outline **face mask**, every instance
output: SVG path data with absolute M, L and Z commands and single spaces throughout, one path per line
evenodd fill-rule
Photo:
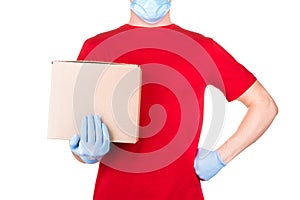
M 132 11 L 144 21 L 151 24 L 154 24 L 158 22 L 166 15 L 170 8 L 171 4 L 169 0 L 133 0 L 131 4 L 131 7 Z

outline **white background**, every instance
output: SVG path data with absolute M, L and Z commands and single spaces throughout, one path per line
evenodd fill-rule
M 52 60 L 72 60 L 76 59 L 84 40 L 99 33 L 116 28 L 129 21 L 129 0 L 88 0 L 82 1 L 74 0 L 28 1 L 15 0 L 0 2 L 0 54 L 1 58 L 0 73 L 0 107 L 1 139 L 0 148 L 1 158 L 0 182 L 1 186 L 0 199 L 55 199 L 60 200 L 65 199 L 80 200 L 92 198 L 97 169 L 97 165 L 85 165 L 78 162 L 71 155 L 67 141 L 46 140 L 48 104 L 50 89 L 50 69 Z M 300 79 L 298 74 L 300 65 L 299 56 L 300 36 L 299 21 L 300 17 L 298 0 L 254 0 L 250 1 L 230 0 L 213 0 L 209 1 L 189 0 L 173 0 L 171 15 L 174 22 L 184 28 L 192 30 L 213 38 L 232 54 L 240 62 L 253 72 L 274 98 L 279 108 L 279 114 L 271 127 L 260 140 L 241 154 L 229 164 L 215 177 L 202 185 L 206 200 L 229 199 L 233 200 L 262 199 L 300 199 L 298 179 L 300 178 L 299 149 L 299 93 Z M 219 145 L 233 133 L 246 110 L 240 103 L 234 102 L 227 105 L 226 119 Z

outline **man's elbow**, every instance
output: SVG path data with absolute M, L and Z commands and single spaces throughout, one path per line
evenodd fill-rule
M 274 100 L 273 99 L 272 105 L 271 105 L 273 113 L 274 113 L 274 117 L 278 114 L 279 110 L 277 105 L 276 104 Z
M 268 95 L 268 96 L 265 97 L 261 102 L 261 106 L 260 106 L 263 111 L 267 112 L 270 117 L 275 118 L 278 113 L 278 107 L 276 103 L 272 97 Z
M 274 100 L 271 95 L 267 92 L 261 84 L 257 81 L 251 88 L 247 90 L 244 94 L 240 96 L 238 100 L 240 100 L 244 105 L 248 107 L 249 110 L 254 110 L 261 114 L 262 115 L 267 119 L 269 119 L 273 120 L 278 113 L 278 108 Z

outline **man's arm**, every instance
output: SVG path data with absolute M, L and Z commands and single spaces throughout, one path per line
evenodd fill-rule
M 80 157 L 72 152 L 73 155 L 79 162 L 84 163 L 85 163 Z
M 257 80 L 245 93 L 237 99 L 247 106 L 248 110 L 237 130 L 218 150 L 219 153 L 222 159 L 225 163 L 228 163 L 240 153 L 250 145 L 256 141 L 267 129 L 270 125 L 277 114 L 278 113 L 278 109 L 276 104 L 270 95 L 260 83 Z

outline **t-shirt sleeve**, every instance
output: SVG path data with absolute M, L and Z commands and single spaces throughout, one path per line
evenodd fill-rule
M 86 40 L 83 44 L 83 45 L 77 58 L 77 60 L 85 60 L 88 54 L 91 50 L 91 49 L 88 44 L 88 40 Z
M 211 41 L 209 47 L 209 53 L 215 63 L 220 74 L 219 79 L 217 78 L 211 82 L 211 84 L 221 90 L 225 96 L 228 101 L 232 101 L 236 99 L 242 95 L 248 88 L 250 88 L 256 80 L 256 77 L 250 72 L 242 65 L 235 60 L 229 53 L 216 42 L 210 38 Z
M 90 38 L 85 41 L 77 58 L 78 62 L 80 60 L 94 61 L 111 62 L 111 60 L 107 51 L 107 47 L 106 49 L 105 46 L 102 46 L 100 45 L 103 39 L 104 38 Z
M 94 38 L 90 38 L 85 41 L 77 58 L 77 60 L 81 60 L 96 61 L 105 61 L 104 58 L 104 53 L 101 51 L 99 50 L 102 48 L 97 48 L 97 45 L 101 43 L 101 41 L 99 41 Z

